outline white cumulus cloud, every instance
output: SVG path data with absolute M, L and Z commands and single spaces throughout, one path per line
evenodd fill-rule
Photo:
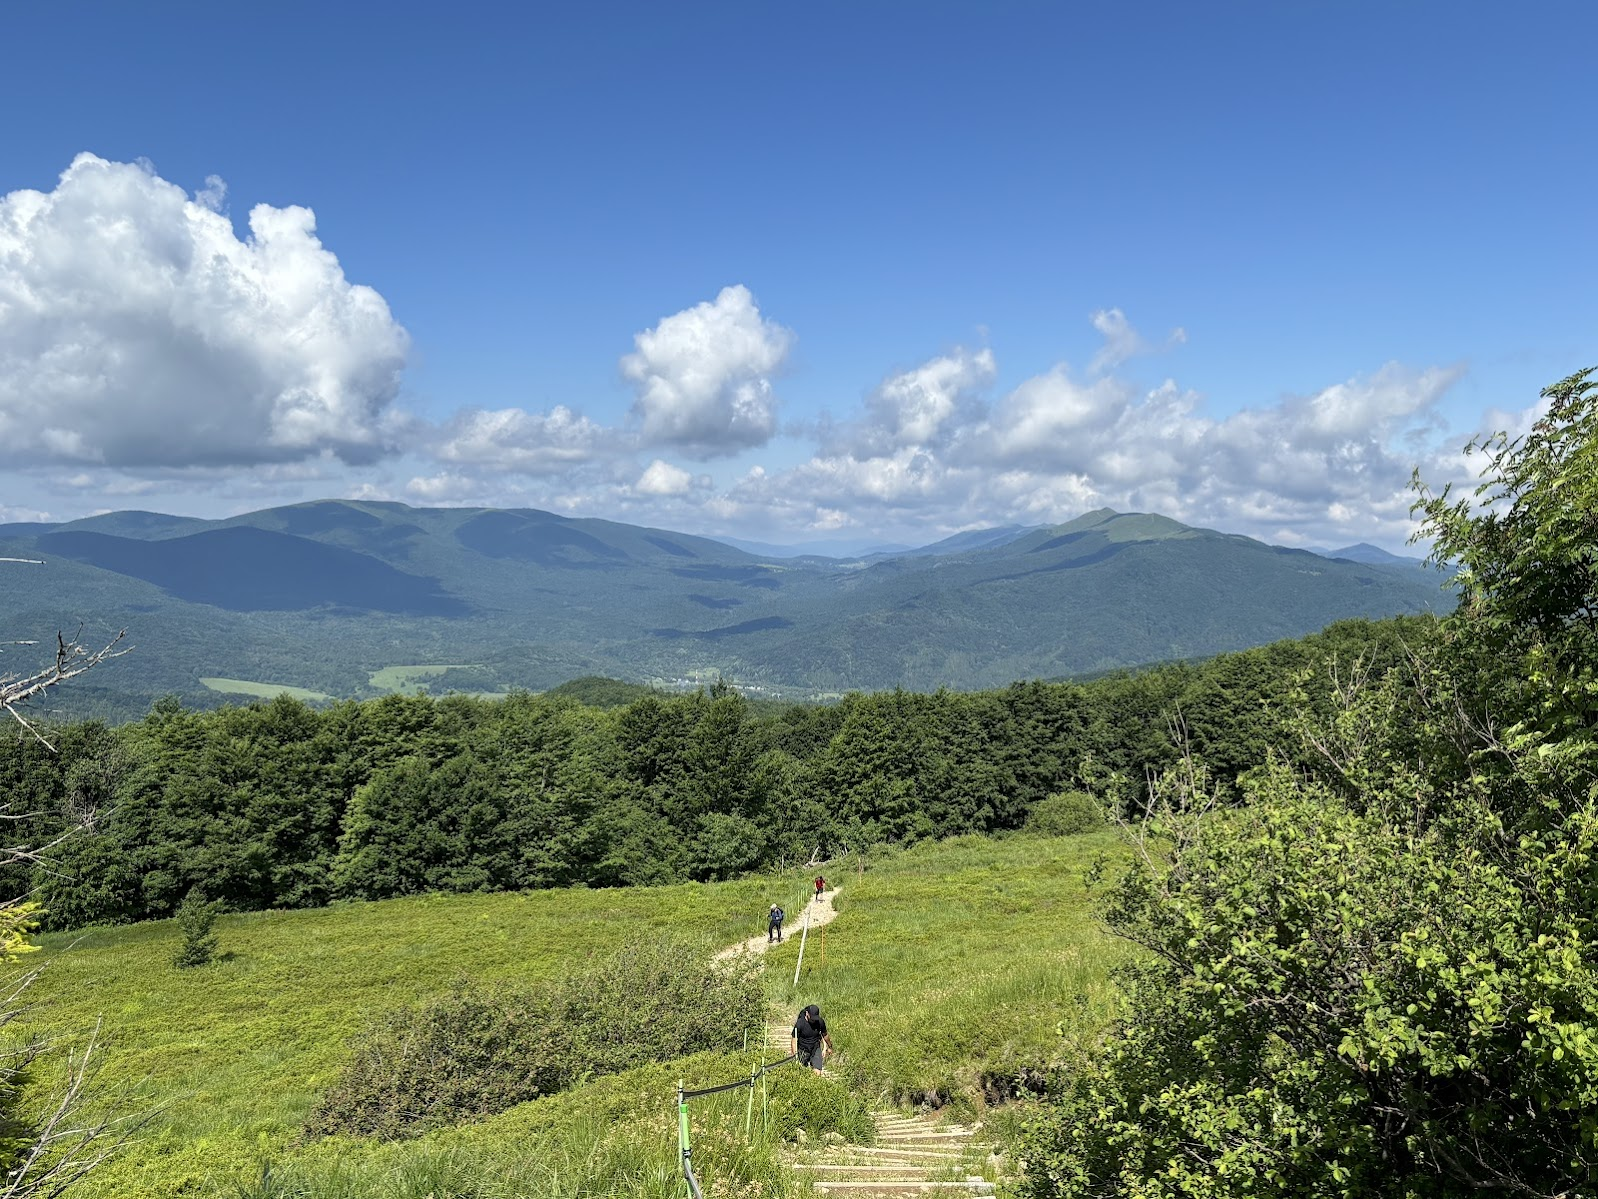
M 1172 348 L 1186 342 L 1186 331 L 1179 327 L 1172 330 L 1163 347 L 1153 346 L 1134 328 L 1119 307 L 1095 312 L 1090 319 L 1094 327 L 1106 340 L 1089 365 L 1090 373 L 1096 374 L 1113 369 L 1133 357 L 1153 352 L 1160 348 Z
M 723 288 L 714 301 L 702 303 L 662 319 L 655 327 L 635 335 L 635 351 L 621 358 L 621 372 L 636 388 L 634 411 L 644 443 L 672 445 L 697 456 L 714 457 L 767 443 L 776 431 L 777 402 L 771 379 L 785 361 L 794 340 L 792 332 L 762 316 L 749 289 L 740 285 Z
M 1402 541 L 1409 531 L 1410 473 L 1418 463 L 1428 479 L 1460 478 L 1453 440 L 1439 416 L 1439 403 L 1463 372 L 1457 368 L 1412 369 L 1396 364 L 1267 406 L 1208 416 L 1204 398 L 1170 380 L 1149 390 L 1099 368 L 1080 378 L 1063 364 L 1021 381 L 989 406 L 973 398 L 998 372 L 991 353 L 946 355 L 891 378 L 867 399 L 857 420 L 839 425 L 809 460 L 781 471 L 751 473 L 727 493 L 737 511 L 779 514 L 790 526 L 814 523 L 823 512 L 844 512 L 882 529 L 942 531 L 1008 522 L 1057 524 L 1098 506 L 1159 512 L 1189 523 L 1303 542 L 1322 539 Z M 1094 318 L 1118 355 L 1135 335 L 1119 311 Z
M 664 497 L 685 495 L 693 488 L 694 478 L 689 471 L 656 458 L 645 470 L 634 486 L 636 492 L 644 495 Z
M 128 468 L 232 465 L 284 461 L 328 451 L 349 462 L 370 461 L 390 448 L 389 415 L 408 350 L 408 337 L 376 290 L 348 282 L 336 257 L 315 236 L 315 217 L 308 208 L 258 205 L 249 214 L 249 235 L 241 240 L 221 211 L 225 185 L 213 176 L 193 199 L 149 168 L 81 154 L 49 193 L 21 189 L 0 197 L 0 454 L 13 461 L 93 463 Z
M 987 348 L 974 352 L 960 348 L 888 378 L 868 397 L 866 421 L 854 431 L 860 449 L 881 452 L 936 443 L 959 423 L 958 417 L 970 417 L 977 394 L 992 383 L 997 370 L 993 353 Z

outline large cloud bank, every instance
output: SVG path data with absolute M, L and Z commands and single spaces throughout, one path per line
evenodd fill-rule
M 1357 536 L 1401 542 L 1409 530 L 1410 478 L 1417 463 L 1433 481 L 1461 477 L 1458 454 L 1417 444 L 1419 434 L 1435 430 L 1437 405 L 1461 373 L 1458 369 L 1409 370 L 1397 364 L 1267 408 L 1243 409 L 1218 419 L 1204 415 L 1200 398 L 1169 380 L 1147 392 L 1112 374 L 1080 378 L 1063 365 L 1024 380 L 995 399 L 980 394 L 993 372 L 991 356 L 957 351 L 885 380 L 865 405 L 865 419 L 807 461 L 783 472 L 753 472 L 732 489 L 730 497 L 742 507 L 784 511 L 816 528 L 835 525 L 837 512 L 850 513 L 852 524 L 877 528 L 910 525 L 917 513 L 935 512 L 947 529 L 999 522 L 1054 523 L 1098 506 L 1157 512 L 1181 519 L 1288 541 Z M 957 423 L 925 416 L 957 411 L 968 415 Z
M 249 214 L 249 236 L 241 239 L 220 209 L 225 189 L 215 178 L 193 198 L 148 168 L 79 155 L 48 194 L 24 189 L 0 198 L 0 453 L 8 462 L 72 462 L 131 468 L 246 465 L 333 454 L 347 462 L 371 461 L 386 449 L 385 414 L 396 397 L 409 339 L 377 291 L 347 281 L 336 257 L 315 237 L 315 216 L 308 208 L 258 205 Z
M 1204 398 L 1170 380 L 1148 389 L 1118 372 L 1131 358 L 1175 349 L 1186 339 L 1177 329 L 1157 344 L 1143 337 L 1118 309 L 1103 310 L 1089 318 L 1105 342 L 1083 373 L 1062 363 L 1000 389 L 998 360 L 990 349 L 957 347 L 883 379 L 844 419 L 821 421 L 814 447 L 793 465 L 748 467 L 720 482 L 658 456 L 642 468 L 640 455 L 661 449 L 691 458 L 766 441 L 778 418 L 775 405 L 759 387 L 758 419 L 742 424 L 734 395 L 781 364 L 789 335 L 763 318 L 745 288 L 728 288 L 716 300 L 663 319 L 621 363 L 640 386 L 640 400 L 627 427 L 607 428 L 567 411 L 472 413 L 453 422 L 442 455 L 492 473 L 416 477 L 402 493 L 419 502 L 476 496 L 486 502 L 523 502 L 707 531 L 809 534 L 850 531 L 910 538 L 999 523 L 1057 523 L 1098 507 L 1161 512 L 1181 520 L 1293 543 L 1371 539 L 1397 545 L 1409 534 L 1412 470 L 1437 483 L 1469 477 L 1457 448 L 1467 435 L 1448 431 L 1440 407 L 1463 370 L 1387 365 L 1308 394 L 1219 416 L 1207 415 Z

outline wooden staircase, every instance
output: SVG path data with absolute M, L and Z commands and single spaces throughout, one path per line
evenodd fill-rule
M 995 1193 L 987 1147 L 975 1139 L 979 1130 L 941 1121 L 937 1116 L 909 1117 L 890 1111 L 873 1112 L 877 1136 L 873 1146 L 831 1144 L 799 1150 L 791 1163 L 795 1173 L 808 1179 L 815 1194 L 874 1199 L 895 1199 L 902 1196 L 981 1196 Z

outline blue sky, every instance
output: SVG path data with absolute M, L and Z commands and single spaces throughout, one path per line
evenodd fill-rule
M 1598 359 L 1592 97 L 1580 50 L 1598 30 L 1591 4 L 760 4 L 134 6 L 113 3 L 7 6 L 0 23 L 0 519 L 67 518 L 128 506 L 213 516 L 327 495 L 531 507 L 768 540 L 926 541 L 981 524 L 1059 522 L 1097 506 L 1145 510 L 1291 544 L 1403 543 L 1412 466 L 1436 481 L 1470 476 L 1458 446 L 1481 428 L 1524 428 L 1542 385 Z

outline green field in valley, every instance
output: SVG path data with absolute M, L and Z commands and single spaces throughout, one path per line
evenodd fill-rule
M 425 687 L 428 680 L 439 677 L 452 670 L 469 670 L 478 668 L 476 664 L 424 664 L 420 665 L 391 665 L 371 673 L 368 680 L 371 687 L 380 692 L 414 691 Z
M 134 1085 L 139 1105 L 158 1110 L 135 1144 L 73 1192 L 85 1196 L 155 1199 L 184 1194 L 242 1199 L 379 1196 L 389 1199 L 676 1195 L 671 1090 L 679 1073 L 693 1085 L 736 1077 L 748 1067 L 740 1057 L 708 1055 L 603 1079 L 466 1127 L 388 1145 L 339 1137 L 306 1144 L 299 1126 L 347 1058 L 349 1040 L 383 1013 L 446 991 L 455 979 L 538 983 L 636 936 L 680 932 L 709 946 L 731 944 L 759 930 L 769 902 L 785 902 L 798 924 L 805 877 L 788 876 L 670 887 L 422 897 L 304 911 L 232 915 L 219 922 L 220 958 L 206 967 L 180 971 L 171 962 L 180 934 L 170 920 L 47 937 L 33 1027 L 57 1035 L 80 1034 L 103 1016 L 107 1043 L 104 1082 Z M 1064 1024 L 1101 1023 L 1109 1012 L 1108 968 L 1122 952 L 1094 924 L 1083 876 L 1093 857 L 1116 846 L 1109 833 L 1070 838 L 965 839 L 920 847 L 843 869 L 836 921 L 810 939 L 798 991 L 792 987 L 797 937 L 771 954 L 765 980 L 776 1012 L 819 1001 L 836 1033 L 835 1073 L 871 1103 L 934 1096 L 972 1105 L 998 1079 L 1049 1060 Z M 737 1119 L 708 1105 L 700 1114 L 709 1137 L 702 1161 L 707 1177 L 777 1196 L 788 1184 L 757 1173 L 771 1161 L 737 1146 Z
M 198 679 L 203 686 L 214 692 L 268 699 L 281 695 L 308 702 L 329 700 L 332 696 L 319 691 L 283 684 L 270 683 L 211 676 Z

